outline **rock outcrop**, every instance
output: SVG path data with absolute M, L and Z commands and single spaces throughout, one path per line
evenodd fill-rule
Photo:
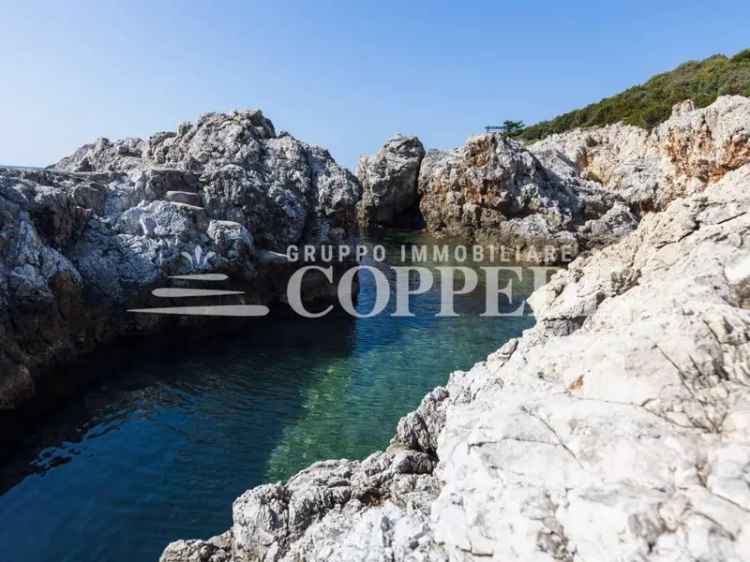
M 386 141 L 383 147 L 374 156 L 362 156 L 359 161 L 356 174 L 363 188 L 363 194 L 359 210 L 359 221 L 365 226 L 421 226 L 418 221 L 418 205 L 419 201 L 417 185 L 420 165 L 425 154 L 424 148 L 418 137 L 410 137 L 397 134 Z
M 750 243 L 750 164 L 744 165 L 701 192 L 670 202 L 662 212 L 646 214 L 636 230 L 614 244 L 578 259 L 530 298 L 539 323 L 466 372 L 452 373 L 449 383 L 426 396 L 417 410 L 401 419 L 389 448 L 362 461 L 319 462 L 286 482 L 250 489 L 234 503 L 232 530 L 211 541 L 179 541 L 167 547 L 161 562 L 288 560 L 532 561 L 633 560 L 666 561 L 703 560 L 743 561 L 750 550 Z M 526 155 L 512 167 L 533 178 L 538 171 Z
M 374 156 L 361 158 L 358 175 L 365 189 L 360 211 L 360 223 L 392 225 L 399 222 L 393 218 L 416 201 L 426 229 L 436 235 L 454 236 L 483 243 L 515 248 L 532 261 L 551 261 L 565 262 L 587 250 L 608 246 L 632 231 L 643 213 L 664 209 L 671 201 L 701 191 L 727 173 L 750 161 L 750 99 L 740 96 L 723 96 L 706 108 L 696 109 L 690 100 L 675 106 L 672 117 L 650 132 L 636 127 L 618 124 L 600 128 L 577 130 L 551 136 L 528 147 L 498 134 L 484 134 L 470 138 L 463 147 L 452 150 L 432 150 L 423 156 L 421 144 L 414 138 L 394 137 Z M 412 188 L 415 169 L 418 173 L 417 193 Z
M 631 206 L 645 210 L 662 209 L 676 198 L 698 192 L 730 171 L 738 168 L 750 160 L 750 99 L 742 96 L 722 96 L 709 106 L 697 110 L 690 100 L 676 105 L 670 118 L 650 132 L 633 126 L 617 124 L 601 128 L 579 129 L 565 133 L 552 135 L 530 146 L 530 150 L 535 154 L 553 152 L 572 164 L 583 177 L 599 182 L 622 195 Z
M 628 207 L 626 199 L 595 182 L 582 178 L 577 168 L 557 151 L 540 151 L 535 155 L 518 143 L 499 134 L 485 134 L 470 138 L 462 148 L 448 151 L 432 150 L 426 153 L 417 137 L 396 136 L 388 140 L 375 156 L 362 156 L 356 173 L 363 187 L 363 197 L 359 207 L 359 223 L 366 228 L 374 225 L 425 228 L 435 236 L 450 236 L 480 243 L 508 247 L 536 262 L 568 262 L 582 251 L 606 245 L 628 233 L 636 226 L 637 218 Z
M 628 208 L 624 199 L 595 182 L 582 179 L 574 168 L 560 158 L 538 158 L 515 141 L 498 134 L 484 134 L 470 138 L 462 148 L 451 151 L 430 151 L 423 160 L 419 176 L 420 208 L 428 230 L 437 235 L 455 236 L 483 243 L 522 249 L 526 255 L 539 255 L 539 261 L 569 261 L 583 250 L 598 247 L 631 231 L 637 221 Z M 548 260 L 550 249 L 555 258 Z M 601 233 L 607 233 L 604 240 L 600 239 Z
M 154 199 L 178 200 L 184 193 L 198 192 L 196 204 L 206 208 L 207 215 L 241 223 L 249 229 L 260 246 L 276 251 L 285 251 L 287 246 L 304 239 L 336 242 L 345 231 L 334 229 L 355 225 L 355 208 L 361 197 L 361 188 L 353 175 L 337 165 L 326 149 L 306 144 L 283 132 L 277 134 L 271 121 L 259 111 L 245 111 L 228 114 L 209 113 L 202 116 L 195 123 L 185 122 L 179 124 L 176 132 L 159 132 L 144 141 L 136 139 L 112 142 L 101 138 L 94 144 L 85 146 L 55 165 L 52 169 L 71 172 L 94 171 L 126 174 L 137 190 L 136 199 L 142 195 Z
M 177 132 L 159 133 L 145 141 L 136 138 L 113 142 L 103 139 L 83 147 L 46 171 L 0 169 L 0 422 L 0 437 L 13 438 L 6 419 L 51 389 L 75 388 L 74 377 L 64 383 L 50 379 L 53 368 L 120 335 L 153 331 L 188 322 L 127 314 L 125 309 L 148 303 L 150 290 L 173 275 L 207 272 L 225 273 L 246 292 L 244 303 L 267 302 L 283 294 L 291 266 L 262 259 L 271 252 L 285 251 L 288 244 L 338 244 L 347 240 L 356 221 L 356 206 L 362 192 L 355 177 L 336 164 L 326 150 L 300 142 L 286 133 L 276 134 L 272 123 L 257 110 L 204 115 L 197 122 L 180 124 Z

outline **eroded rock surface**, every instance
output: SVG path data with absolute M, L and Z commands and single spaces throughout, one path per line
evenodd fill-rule
M 175 199 L 174 193 L 198 192 L 196 205 L 204 207 L 210 216 L 241 223 L 248 228 L 259 245 L 277 251 L 285 251 L 288 244 L 298 243 L 303 237 L 312 241 L 337 241 L 344 232 L 334 230 L 355 224 L 355 207 L 361 196 L 361 188 L 353 175 L 337 165 L 325 149 L 304 143 L 283 132 L 277 134 L 271 121 L 258 110 L 234 112 L 230 114 L 212 113 L 203 115 L 195 122 L 180 123 L 176 132 L 159 132 L 144 141 L 136 139 L 112 142 L 101 138 L 94 144 L 85 146 L 55 165 L 55 169 L 73 172 L 90 171 L 123 173 L 140 191 L 136 197 L 144 195 L 154 199 Z
M 750 545 L 750 164 L 729 173 L 700 193 L 672 201 L 663 212 L 646 214 L 637 229 L 613 245 L 576 260 L 530 298 L 539 323 L 466 372 L 453 373 L 448 384 L 431 392 L 416 411 L 402 419 L 389 449 L 360 462 L 343 460 L 318 463 L 284 483 L 251 489 L 235 502 L 229 539 L 232 562 L 289 560 L 514 560 L 525 562 L 613 560 L 624 561 L 746 560 Z M 183 541 L 168 546 L 161 561 L 179 562 Z M 536 168 L 519 166 L 533 175 Z
M 552 136 L 527 147 L 496 133 L 473 136 L 462 147 L 452 150 L 431 150 L 425 154 L 415 138 L 393 137 L 376 155 L 363 157 L 357 173 L 365 191 L 359 217 L 362 224 L 397 224 L 396 215 L 419 200 L 419 212 L 427 230 L 438 236 L 452 236 L 481 243 L 514 248 L 529 261 L 567 262 L 584 251 L 607 246 L 631 232 L 644 213 L 664 209 L 671 201 L 700 191 L 750 160 L 750 99 L 740 96 L 722 96 L 706 108 L 696 109 L 690 100 L 676 105 L 672 117 L 650 132 L 636 127 L 618 124 L 600 128 L 580 129 Z M 417 192 L 413 188 L 414 170 L 418 170 Z
M 177 132 L 159 133 L 146 140 L 132 139 L 112 142 L 102 139 L 77 151 L 46 171 L 0 169 L 0 403 L 3 415 L 11 413 L 52 386 L 73 388 L 76 382 L 51 384 L 45 377 L 51 368 L 120 335 L 158 329 L 168 320 L 126 314 L 126 309 L 149 303 L 149 292 L 157 283 L 172 284 L 169 275 L 222 271 L 247 289 L 246 302 L 266 302 L 285 290 L 284 278 L 289 266 L 269 263 L 259 257 L 274 251 L 285 251 L 288 244 L 338 244 L 347 240 L 356 221 L 356 207 L 361 190 L 355 177 L 335 163 L 327 151 L 275 132 L 273 125 L 259 110 L 226 114 L 206 114 L 194 123 L 180 123 Z M 10 432 L 0 419 L 0 437 Z
M 650 132 L 632 126 L 617 124 L 601 128 L 583 129 L 552 135 L 530 146 L 531 152 L 555 152 L 573 164 L 582 176 L 601 183 L 623 195 L 630 204 L 646 210 L 662 209 L 676 198 L 698 192 L 730 171 L 739 168 L 750 160 L 750 99 L 742 96 L 722 96 L 705 108 L 697 109 L 689 100 L 676 105 L 670 118 Z
M 386 141 L 383 147 L 374 156 L 361 156 L 357 169 L 357 176 L 363 188 L 363 194 L 359 212 L 359 221 L 366 226 L 378 225 L 385 226 L 421 226 L 415 223 L 419 199 L 417 185 L 420 166 L 425 153 L 424 147 L 417 137 L 397 134 Z
M 569 261 L 583 250 L 600 246 L 631 231 L 637 222 L 622 198 L 595 182 L 582 179 L 575 168 L 555 154 L 536 156 L 514 141 L 497 134 L 483 134 L 469 139 L 463 147 L 452 151 L 429 151 L 420 168 L 419 189 L 421 196 L 420 208 L 429 231 L 438 235 L 456 236 L 482 243 L 521 249 L 527 255 L 532 255 L 526 249 L 535 249 L 540 258 L 532 261 L 545 261 L 545 249 L 554 248 L 555 259 L 547 261 Z M 605 239 L 598 238 L 605 232 Z

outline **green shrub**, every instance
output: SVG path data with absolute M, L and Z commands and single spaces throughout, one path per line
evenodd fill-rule
M 750 49 L 746 49 L 730 58 L 723 55 L 714 55 L 702 61 L 689 61 L 668 72 L 656 75 L 643 84 L 632 87 L 616 95 L 587 106 L 525 128 L 520 134 L 520 138 L 526 141 L 538 140 L 551 134 L 581 127 L 600 126 L 620 122 L 650 129 L 667 119 L 674 104 L 687 99 L 692 99 L 698 107 L 706 107 L 720 95 L 736 94 L 750 96 Z

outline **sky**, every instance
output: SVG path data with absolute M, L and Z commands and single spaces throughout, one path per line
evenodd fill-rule
M 473 0 L 468 2 L 312 1 L 120 1 L 12 2 L 0 0 L 0 164 L 46 166 L 98 137 L 148 136 L 210 111 L 260 108 L 279 130 L 287 130 L 301 140 L 326 147 L 340 163 L 354 170 L 359 155 L 374 152 L 395 132 L 418 135 L 427 148 L 451 148 L 488 125 L 515 118 L 530 124 L 609 96 L 690 59 L 700 59 L 718 53 L 733 54 L 750 46 L 750 1 L 618 1 L 590 2 Z

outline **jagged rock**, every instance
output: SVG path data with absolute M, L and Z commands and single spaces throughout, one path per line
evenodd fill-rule
M 750 313 L 735 294 L 741 277 L 750 275 L 745 264 L 750 234 L 750 166 L 745 166 L 702 194 L 672 203 L 664 213 L 646 216 L 636 232 L 609 248 L 577 261 L 534 295 L 531 302 L 540 322 L 519 341 L 511 354 L 490 359 L 471 377 L 490 381 L 469 402 L 449 408 L 440 439 L 438 477 L 445 484 L 432 509 L 435 536 L 458 561 L 490 556 L 506 560 L 625 560 L 742 559 L 750 540 L 750 498 L 743 483 L 747 462 L 734 460 L 749 452 Z M 746 272 L 728 280 L 726 270 Z
M 670 118 L 650 132 L 636 127 L 618 124 L 601 128 L 583 129 L 552 135 L 530 147 L 532 153 L 555 152 L 573 164 L 582 176 L 595 180 L 622 194 L 629 203 L 645 210 L 662 209 L 674 199 L 697 192 L 721 178 L 725 173 L 738 168 L 750 160 L 750 99 L 742 96 L 722 96 L 709 106 L 699 109 L 689 100 L 676 105 Z
M 60 160 L 54 167 L 58 169 L 73 172 L 127 172 L 133 169 L 139 169 L 142 164 L 142 155 L 145 145 L 143 139 L 133 138 L 128 138 L 112 142 L 106 138 L 98 138 L 95 143 L 83 145 L 71 155 Z
M 613 245 L 577 259 L 530 298 L 539 323 L 466 372 L 452 373 L 449 383 L 426 396 L 418 410 L 402 419 L 389 449 L 361 461 L 328 461 L 314 465 L 283 484 L 264 485 L 246 493 L 235 503 L 231 561 L 354 560 L 464 561 L 489 559 L 530 562 L 594 560 L 643 560 L 662 562 L 689 560 L 743 561 L 750 548 L 750 494 L 748 487 L 750 442 L 750 168 L 749 163 L 698 194 L 671 202 L 663 212 L 647 214 L 636 230 Z
M 586 221 L 601 221 L 605 227 L 615 226 L 604 242 L 631 231 L 637 221 L 624 205 L 618 206 L 616 212 L 610 210 L 624 200 L 595 183 L 581 179 L 571 165 L 557 156 L 539 159 L 516 142 L 497 134 L 485 134 L 470 138 L 463 147 L 453 151 L 430 151 L 423 160 L 419 175 L 420 208 L 428 229 L 438 235 L 448 235 L 471 239 L 481 243 L 522 249 L 529 256 L 533 256 L 527 249 L 534 249 L 540 261 L 568 261 L 582 250 L 603 245 L 595 236 L 606 229 L 586 226 Z
M 414 223 L 417 204 L 419 200 L 417 186 L 420 165 L 425 154 L 424 147 L 417 137 L 397 134 L 387 140 L 382 148 L 374 156 L 362 156 L 359 161 L 356 174 L 363 188 L 363 194 L 359 209 L 359 220 L 362 225 L 409 226 Z
M 117 147 L 121 144 L 98 141 L 95 145 L 88 145 L 56 164 L 55 169 L 78 171 L 83 160 L 96 165 L 96 171 L 124 172 L 150 199 L 166 199 L 168 192 L 196 192 L 210 216 L 241 223 L 249 229 L 259 246 L 278 251 L 285 251 L 288 245 L 297 243 L 304 237 L 315 242 L 340 242 L 356 221 L 355 208 L 361 196 L 361 187 L 353 175 L 337 165 L 326 149 L 306 144 L 285 133 L 277 135 L 272 122 L 258 110 L 234 112 L 230 114 L 210 113 L 203 115 L 194 123 L 181 123 L 177 132 L 158 132 L 145 141 L 126 141 L 141 150 L 139 155 L 122 156 Z M 178 202 L 195 204 L 195 200 Z
M 345 460 L 320 462 L 301 472 L 284 484 L 269 484 L 249 491 L 235 501 L 233 508 L 234 525 L 230 532 L 232 560 L 243 561 L 288 559 L 293 560 L 338 560 L 345 561 L 389 559 L 393 557 L 426 556 L 431 560 L 446 560 L 429 536 L 429 518 L 423 507 L 435 498 L 437 490 L 433 476 L 434 458 L 424 453 L 392 446 L 387 452 L 373 454 L 362 462 Z M 179 554 L 185 551 L 185 545 L 202 545 L 200 541 L 178 541 L 168 546 L 161 562 L 191 560 Z M 340 549 L 342 536 L 348 536 L 353 540 Z
M 205 541 L 198 540 L 184 541 L 176 541 L 170 544 L 161 556 L 159 562 L 230 562 L 231 558 L 231 534 L 228 532 Z
M 443 387 L 438 387 L 425 396 L 417 410 L 406 415 L 399 421 L 392 444 L 400 444 L 412 450 L 420 451 L 430 454 L 435 455 L 437 448 L 437 442 L 438 434 L 444 423 L 444 413 L 445 401 L 449 394 Z
M 342 243 L 351 235 L 361 190 L 355 177 L 335 163 L 326 150 L 300 142 L 287 134 L 277 135 L 271 122 L 258 111 L 244 111 L 227 114 L 206 114 L 195 123 L 181 123 L 176 133 L 158 133 L 146 141 L 135 139 L 111 142 L 104 138 L 85 146 L 45 171 L 0 169 L 0 402 L 4 414 L 13 414 L 52 387 L 59 391 L 67 385 L 49 383 L 55 367 L 120 335 L 163 329 L 175 321 L 127 314 L 126 309 L 148 304 L 151 288 L 173 275 L 208 271 L 223 272 L 242 284 L 249 301 L 270 301 L 283 294 L 292 265 L 258 263 L 256 254 L 274 250 L 285 251 L 288 244 Z M 14 436 L 6 423 L 0 424 L 0 441 Z

